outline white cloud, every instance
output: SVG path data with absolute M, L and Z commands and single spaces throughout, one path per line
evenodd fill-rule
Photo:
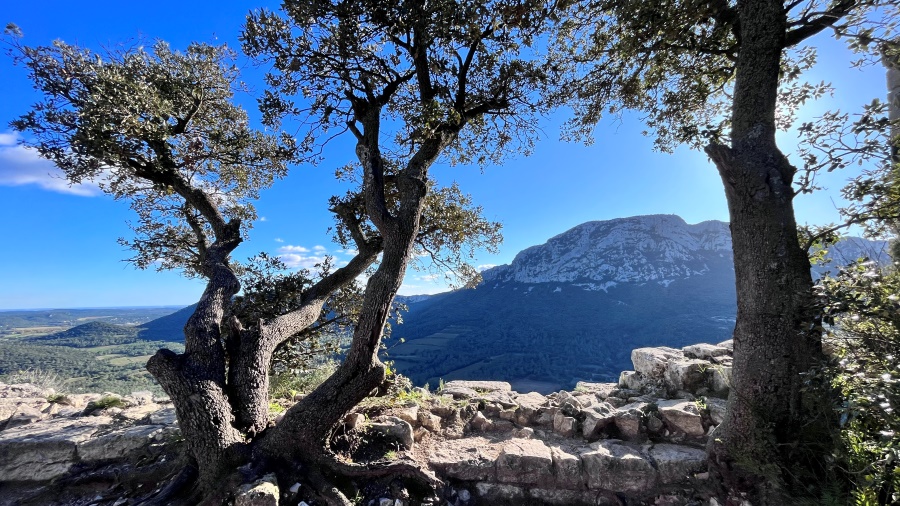
M 277 257 L 288 267 L 294 269 L 312 269 L 317 264 L 324 262 L 326 258 L 318 249 L 314 254 L 310 254 L 310 249 L 302 246 L 294 245 L 286 245 L 279 248 Z
M 279 248 L 279 253 L 307 253 L 311 251 L 309 249 L 301 246 L 291 245 L 287 245 Z M 278 241 L 281 242 L 283 241 Z
M 322 253 L 328 250 L 323 246 L 319 245 L 315 245 L 313 248 L 314 251 L 318 253 Z
M 429 274 L 431 275 L 426 275 L 418 277 L 417 279 L 423 281 L 433 281 L 439 278 L 441 276 L 437 274 Z
M 493 268 L 497 266 L 496 264 L 481 264 L 483 265 L 478 265 L 476 268 L 478 272 L 482 272 L 489 269 Z
M 278 243 L 282 243 L 285 241 L 281 238 L 275 238 L 274 241 Z
M 268 221 L 267 218 L 268 217 L 262 216 L 259 219 L 259 221 L 264 222 Z
M 308 256 L 300 254 L 290 253 L 278 255 L 278 258 L 288 267 L 294 269 L 311 269 L 315 267 L 315 265 L 325 261 L 325 256 L 313 256 L 315 255 Z
M 0 138 L 0 186 L 13 186 L 36 185 L 45 190 L 61 193 L 83 196 L 96 196 L 102 193 L 97 185 L 89 182 L 72 185 L 65 179 L 62 172 L 51 161 L 41 158 L 35 150 L 16 144 L 18 136 L 13 133 L 1 133 Z

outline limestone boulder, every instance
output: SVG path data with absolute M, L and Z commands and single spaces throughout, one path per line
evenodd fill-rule
M 604 428 L 615 421 L 616 409 L 610 404 L 604 401 L 581 411 L 581 417 L 583 417 L 582 428 L 582 434 L 586 439 L 591 440 L 599 438 Z
M 525 439 L 515 438 L 504 443 L 496 462 L 497 480 L 503 483 L 524 484 L 537 484 L 547 481 L 548 477 L 552 477 L 552 456 L 550 450 L 543 441 L 536 439 Z
M 696 448 L 672 444 L 656 444 L 649 450 L 650 457 L 656 464 L 658 470 L 660 482 L 664 484 L 677 483 L 686 479 L 696 473 L 705 472 L 707 465 L 707 457 L 704 450 Z
M 553 427 L 554 431 L 561 436 L 566 438 L 574 436 L 577 429 L 577 422 L 575 418 L 570 416 L 566 416 L 563 411 L 558 411 L 555 415 L 553 421 Z
M 621 407 L 615 412 L 614 421 L 621 437 L 630 441 L 636 441 L 643 438 L 642 421 L 644 416 L 644 412 L 647 408 L 648 404 L 644 402 L 636 402 Z
M 278 506 L 279 502 L 279 489 L 276 476 L 273 474 L 268 474 L 255 482 L 243 485 L 239 488 L 234 501 L 235 506 Z
M 555 486 L 567 489 L 579 489 L 584 488 L 584 477 L 582 470 L 581 459 L 576 455 L 558 446 L 550 446 L 553 468 L 553 474 L 555 478 Z
M 685 358 L 682 350 L 666 347 L 658 347 L 656 348 L 642 348 L 634 349 L 631 354 L 631 358 L 635 371 L 647 378 L 656 379 L 662 379 L 667 368 L 668 363 L 672 361 Z
M 700 410 L 695 402 L 678 399 L 673 400 L 661 401 L 657 403 L 659 413 L 663 421 L 670 430 L 674 432 L 684 434 L 690 437 L 700 437 L 704 436 L 706 432 L 702 422 L 702 417 Z
M 707 386 L 707 371 L 711 369 L 711 364 L 707 360 L 693 359 L 674 359 L 667 364 L 664 376 L 666 387 L 670 392 L 679 391 L 695 392 L 699 389 Z
M 585 477 L 588 488 L 596 490 L 607 490 L 620 493 L 630 493 L 647 491 L 655 487 L 658 479 L 658 473 L 651 463 L 637 448 L 623 443 L 617 440 L 607 440 L 591 444 L 591 450 L 581 454 Z
M 405 449 L 412 449 L 414 442 L 414 432 L 411 424 L 395 416 L 386 416 L 378 419 L 369 425 L 369 430 L 382 433 L 387 437 L 396 441 Z
M 635 390 L 640 390 L 644 385 L 643 377 L 638 371 L 622 371 L 620 374 L 618 385 L 621 388 Z
M 521 394 L 514 397 L 514 400 L 518 407 L 516 411 L 516 421 L 521 425 L 530 425 L 536 422 L 542 408 L 548 402 L 546 397 L 536 392 L 532 392 L 525 394 Z
M 732 369 L 731 365 L 717 364 L 710 367 L 710 387 L 715 394 L 720 397 L 727 398 L 731 385 Z
M 720 425 L 724 420 L 727 403 L 725 399 L 723 399 L 712 397 L 704 398 L 711 421 L 715 425 Z
M 424 428 L 432 432 L 436 433 L 441 430 L 441 418 L 429 412 L 419 411 L 417 414 L 417 420 L 419 425 Z

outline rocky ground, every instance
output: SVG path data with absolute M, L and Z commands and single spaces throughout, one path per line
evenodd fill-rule
M 546 395 L 514 392 L 505 382 L 451 381 L 434 393 L 418 388 L 399 388 L 387 396 L 369 399 L 347 417 L 333 447 L 340 456 L 354 463 L 404 461 L 424 466 L 447 483 L 443 503 L 458 506 L 480 504 L 715 505 L 706 469 L 704 445 L 723 418 L 731 368 L 731 342 L 703 344 L 682 348 L 643 348 L 632 351 L 633 371 L 623 372 L 618 383 L 579 383 L 575 391 Z M 178 469 L 181 439 L 171 402 L 142 391 L 124 397 L 113 394 L 66 395 L 28 385 L 0 385 L 0 506 L 49 504 L 115 506 L 138 504 L 159 489 L 161 480 Z M 236 505 L 303 505 L 308 498 L 302 483 L 278 483 L 274 475 L 245 485 L 233 500 Z M 360 489 L 361 504 L 403 506 L 417 502 L 404 487 L 385 487 L 380 490 Z

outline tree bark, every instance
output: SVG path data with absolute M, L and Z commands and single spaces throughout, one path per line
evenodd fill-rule
M 239 227 L 235 226 L 232 233 L 237 237 L 237 241 L 226 241 L 222 244 L 216 243 L 207 250 L 205 263 L 209 276 L 209 281 L 195 311 L 185 325 L 185 353 L 180 355 L 166 349 L 158 351 L 148 362 L 147 368 L 159 382 L 174 404 L 180 429 L 187 444 L 187 450 L 198 466 L 199 491 L 204 494 L 213 490 L 219 478 L 243 463 L 248 455 L 244 437 L 234 426 L 234 418 L 226 390 L 225 352 L 222 345 L 220 325 L 227 305 L 240 288 L 238 281 L 227 264 L 227 256 L 239 242 Z
M 778 488 L 786 484 L 787 470 L 798 464 L 790 450 L 807 438 L 803 432 L 810 429 L 810 404 L 803 391 L 803 375 L 821 359 L 821 338 L 814 311 L 810 265 L 806 252 L 800 247 L 793 207 L 793 178 L 796 170 L 776 146 L 774 121 L 780 65 L 787 20 L 782 3 L 776 0 L 745 0 L 738 2 L 742 41 L 736 69 L 731 147 L 713 143 L 705 149 L 721 174 L 728 204 L 733 245 L 738 310 L 734 336 L 734 359 L 731 390 L 725 422 L 716 432 L 710 448 L 713 466 L 722 473 L 729 488 L 764 489 L 767 482 L 775 488 L 758 496 L 763 503 L 780 501 Z

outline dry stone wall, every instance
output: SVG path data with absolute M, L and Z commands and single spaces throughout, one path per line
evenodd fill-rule
M 723 419 L 731 369 L 731 342 L 715 344 L 700 344 L 683 348 L 642 348 L 632 351 L 634 370 L 623 372 L 618 383 L 579 383 L 574 392 L 562 391 L 548 395 L 514 392 L 508 383 L 491 381 L 450 381 L 437 393 L 416 389 L 414 398 L 374 411 L 364 406 L 344 419 L 344 433 L 375 434 L 394 442 L 400 457 L 418 462 L 449 484 L 444 503 L 456 506 L 480 504 L 680 504 L 699 503 L 707 478 L 704 446 Z M 29 385 L 0 385 L 0 491 L 32 489 L 66 480 L 101 467 L 158 465 L 176 451 L 180 435 L 170 401 L 141 391 L 124 397 L 113 394 L 63 395 Z M 302 483 L 281 489 L 270 479 L 247 486 L 243 494 L 265 494 L 277 504 L 302 504 Z M 381 497 L 371 503 L 406 506 L 408 497 Z M 13 503 L 0 492 L 0 506 Z

